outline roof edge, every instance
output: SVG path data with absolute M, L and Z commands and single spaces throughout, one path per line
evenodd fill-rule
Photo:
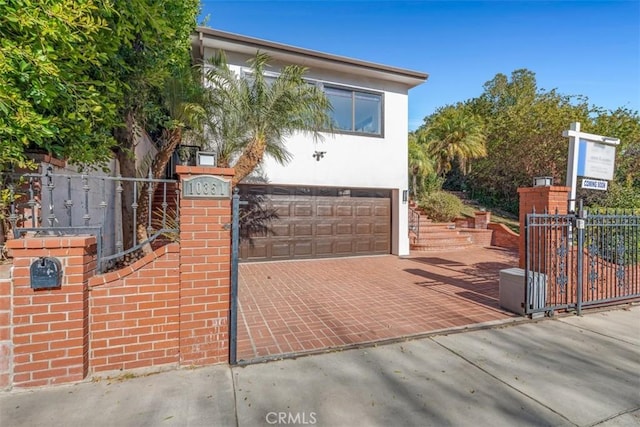
M 326 61 L 364 68 L 376 71 L 394 74 L 408 78 L 424 81 L 428 80 L 429 74 L 412 70 L 380 64 L 322 52 L 274 42 L 223 31 L 217 30 L 207 27 L 197 27 L 195 31 L 202 37 L 211 36 L 221 40 L 249 45 L 256 48 L 264 48 L 290 54 L 302 55 L 313 58 Z

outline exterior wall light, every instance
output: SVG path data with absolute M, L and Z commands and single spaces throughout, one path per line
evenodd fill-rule
M 315 151 L 313 155 L 311 156 L 313 157 L 317 160 L 315 161 L 320 161 L 320 159 L 322 159 L 326 153 L 325 151 Z
M 200 166 L 216 166 L 217 164 L 216 158 L 216 154 L 212 152 L 202 152 L 198 151 L 197 156 L 197 165 Z
M 545 187 L 552 186 L 553 184 L 553 177 L 535 177 L 533 181 L 533 186 L 536 187 Z
M 402 199 L 403 203 L 407 203 L 408 199 L 408 190 L 403 190 L 402 195 Z

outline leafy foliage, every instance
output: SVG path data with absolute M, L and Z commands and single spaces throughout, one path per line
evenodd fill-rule
M 240 76 L 228 66 L 224 54 L 215 55 L 210 62 L 210 68 L 207 73 L 208 91 L 207 105 L 209 118 L 206 124 L 211 149 L 217 152 L 219 165 L 223 167 L 230 166 L 235 167 L 234 186 L 256 169 L 266 155 L 285 165 L 290 159 L 290 155 L 284 144 L 286 138 L 297 132 L 305 133 L 317 139 L 322 139 L 320 132 L 331 129 L 329 114 L 331 104 L 321 89 L 304 81 L 305 67 L 290 65 L 282 68 L 279 76 L 273 79 L 266 76 L 264 72 L 270 60 L 268 55 L 259 52 L 250 60 L 251 72 Z
M 414 199 L 417 200 L 419 194 L 423 194 L 426 190 L 424 184 L 428 176 L 436 174 L 435 173 L 434 163 L 427 150 L 426 144 L 419 143 L 415 133 L 410 133 L 408 145 L 409 163 L 410 189 Z
M 111 131 L 118 121 L 116 105 L 118 86 L 105 67 L 110 61 L 115 41 L 111 46 L 103 44 L 103 36 L 109 32 L 109 23 L 105 17 L 115 13 L 112 3 L 89 0 L 42 0 L 37 2 L 26 0 L 0 0 L 0 112 L 0 172 L 11 164 L 23 167 L 26 163 L 25 151 L 31 147 L 82 163 L 101 161 L 109 157 L 114 142 Z
M 453 220 L 463 209 L 463 204 L 461 200 L 454 195 L 441 191 L 435 191 L 428 194 L 419 201 L 419 206 L 425 213 L 427 217 L 436 221 L 445 222 Z
M 439 165 L 439 170 L 447 172 L 446 188 L 470 190 L 472 197 L 489 206 L 517 213 L 518 205 L 517 187 L 530 186 L 534 176 L 552 176 L 555 183 L 561 185 L 565 182 L 569 140 L 561 135 L 571 122 L 581 122 L 583 131 L 620 138 L 622 142 L 617 149 L 615 180 L 610 185 L 610 191 L 602 193 L 584 190 L 578 192 L 578 198 L 582 198 L 590 205 L 637 207 L 640 198 L 640 120 L 638 113 L 622 108 L 612 111 L 606 111 L 589 105 L 585 97 L 563 95 L 554 90 L 548 91 L 538 88 L 534 72 L 523 69 L 512 72 L 510 78 L 500 73 L 484 85 L 484 93 L 480 96 L 452 106 L 444 107 L 425 119 L 425 123 L 418 133 L 440 135 L 434 140 L 460 140 L 461 131 L 456 133 L 455 129 L 471 129 L 474 121 L 478 137 L 483 136 L 486 141 L 486 156 L 476 156 L 471 167 L 463 161 L 464 157 L 451 155 L 454 151 L 440 150 L 431 151 L 431 155 Z
M 239 213 L 240 239 L 247 242 L 251 245 L 253 244 L 253 237 L 258 236 L 265 236 L 272 232 L 270 225 L 272 221 L 277 220 L 279 216 L 276 209 L 265 205 L 265 199 L 263 195 L 258 194 L 248 193 L 241 198 L 247 203 L 240 206 Z
M 485 142 L 484 122 L 481 118 L 463 105 L 462 103 L 456 106 L 446 106 L 439 109 L 432 115 L 426 118 L 424 124 L 417 133 L 418 140 L 426 146 L 427 151 L 435 162 L 438 175 L 443 176 L 451 170 L 452 162 L 456 161 L 463 173 L 467 173 L 467 165 L 470 160 L 485 157 L 487 153 Z

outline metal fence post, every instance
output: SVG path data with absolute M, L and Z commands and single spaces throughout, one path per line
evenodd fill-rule
M 229 327 L 230 343 L 230 352 L 229 357 L 231 366 L 237 364 L 237 322 L 238 300 L 238 268 L 239 246 L 239 210 L 240 198 L 238 189 L 235 187 L 232 199 L 232 205 L 231 262 L 231 281 L 230 285 L 231 289 L 230 302 L 230 323 Z
M 577 304 L 576 308 L 578 317 L 581 315 L 583 294 L 583 273 L 584 251 L 585 217 L 585 212 L 583 208 L 583 201 L 579 200 L 579 209 L 576 216 L 577 242 L 577 267 L 576 294 Z

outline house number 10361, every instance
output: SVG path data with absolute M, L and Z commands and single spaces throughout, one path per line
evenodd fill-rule
M 226 198 L 230 196 L 229 186 L 229 182 L 218 177 L 208 175 L 204 175 L 184 180 L 182 188 L 183 188 L 182 196 L 186 198 Z

